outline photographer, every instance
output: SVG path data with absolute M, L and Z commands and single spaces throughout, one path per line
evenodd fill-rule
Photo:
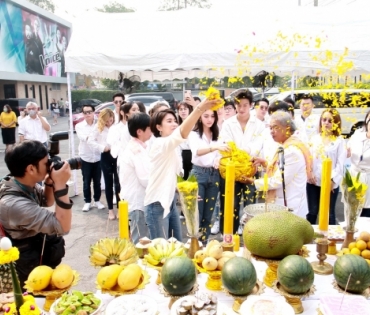
M 10 172 L 10 176 L 4 177 L 0 183 L 0 223 L 2 227 L 2 233 L 11 239 L 14 246 L 18 247 L 21 256 L 17 261 L 16 268 L 22 288 L 30 272 L 37 266 L 41 264 L 55 268 L 61 261 L 65 253 L 63 235 L 70 231 L 72 214 L 71 212 L 72 202 L 69 198 L 67 182 L 70 177 L 70 167 L 67 161 L 59 170 L 55 170 L 48 160 L 48 151 L 40 141 L 30 140 L 19 144 L 5 154 L 5 161 Z M 51 207 L 55 203 L 55 213 L 43 207 Z M 36 183 L 44 180 L 45 188 Z

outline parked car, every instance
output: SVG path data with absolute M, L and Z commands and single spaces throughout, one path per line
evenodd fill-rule
M 227 98 L 233 98 L 240 92 L 242 92 L 248 90 L 252 93 L 254 97 L 259 94 L 261 94 L 261 89 L 257 89 L 253 87 L 245 87 L 247 88 L 242 88 L 235 90 L 228 95 Z M 265 91 L 265 95 L 270 94 L 276 94 L 280 93 L 280 92 L 278 88 L 270 88 L 269 90 Z
M 83 105 L 90 105 L 95 107 L 103 102 L 99 101 L 101 100 L 93 99 L 83 99 L 79 101 L 74 101 L 72 104 L 72 112 L 80 113 Z
M 126 100 L 128 100 L 128 98 L 130 98 L 134 96 L 159 96 L 161 97 L 168 102 L 171 108 L 171 109 L 175 110 L 175 105 L 176 101 L 174 96 L 173 93 L 169 92 L 158 92 L 152 91 L 154 92 L 138 93 L 133 93 L 128 96 Z
M 0 100 L 0 114 L 3 110 L 3 106 L 5 105 L 9 105 L 15 113 L 17 117 L 20 116 L 20 111 L 22 111 L 25 109 L 28 102 L 36 102 L 36 100 L 32 98 L 7 98 L 9 99 Z
M 312 112 L 314 114 L 320 115 L 325 108 L 336 108 L 340 114 L 342 123 L 342 134 L 347 135 L 352 135 L 355 130 L 363 126 L 365 116 L 370 107 L 370 90 L 362 89 L 348 89 L 344 90 L 340 89 L 311 89 L 309 90 L 294 90 L 293 94 L 293 98 L 296 103 L 294 112 L 295 116 L 299 116 L 301 113 L 299 104 L 301 99 L 306 95 L 312 96 L 315 106 Z M 288 97 L 292 97 L 291 91 L 286 91 L 273 96 L 269 100 L 270 104 L 275 101 L 279 100 L 283 101 Z
M 96 106 L 94 114 L 96 119 L 101 111 L 105 108 L 109 108 L 113 110 L 115 110 L 115 106 L 113 102 L 105 102 L 107 103 L 102 103 Z M 75 131 L 75 126 L 84 119 L 84 116 L 82 112 L 79 113 L 75 114 L 72 115 L 73 130 L 74 129 Z
M 149 109 L 150 104 L 151 104 L 158 101 L 165 101 L 165 99 L 161 96 L 150 95 L 146 96 L 138 96 L 134 95 L 134 96 L 131 95 L 126 98 L 127 103 L 128 102 L 132 102 L 139 101 L 143 103 L 145 106 L 148 113 Z
M 279 91 L 274 90 L 272 91 L 268 90 L 264 92 L 263 96 L 262 97 L 262 93 L 257 93 L 253 95 L 253 101 L 256 102 L 260 100 L 262 98 L 267 98 L 268 100 L 274 95 L 279 94 Z

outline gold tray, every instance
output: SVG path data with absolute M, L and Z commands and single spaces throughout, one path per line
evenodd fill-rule
M 332 282 L 334 289 L 335 289 L 340 293 L 350 295 L 361 295 L 365 297 L 367 300 L 370 296 L 370 287 L 364 290 L 361 294 L 359 293 L 354 293 L 346 291 L 340 287 L 335 279 L 334 278 Z
M 98 285 L 97 284 L 97 289 L 101 290 L 102 293 L 107 293 L 113 296 L 119 296 L 129 294 L 134 294 L 139 290 L 144 289 L 145 285 L 149 283 L 150 276 L 146 270 L 142 270 L 142 274 L 139 283 L 137 287 L 131 290 L 126 291 L 120 288 L 118 284 L 116 285 L 111 289 L 103 289 Z

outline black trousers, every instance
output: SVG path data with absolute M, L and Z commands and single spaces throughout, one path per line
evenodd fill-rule
M 188 177 L 192 169 L 192 161 L 191 163 L 192 158 L 192 154 L 191 150 L 182 150 L 182 155 L 184 174 L 184 179 L 185 181 Z
M 117 169 L 117 158 L 113 158 L 110 153 L 110 151 L 101 153 L 101 168 L 103 173 L 105 184 L 105 191 L 108 208 L 109 210 L 113 210 L 113 185 L 114 187 L 116 196 L 117 206 L 120 199 L 119 196 L 120 186 Z
M 92 163 L 81 160 L 81 168 L 83 179 L 83 189 L 84 199 L 85 203 L 91 203 L 91 181 L 93 181 L 94 201 L 99 201 L 101 196 L 101 162 L 99 161 Z

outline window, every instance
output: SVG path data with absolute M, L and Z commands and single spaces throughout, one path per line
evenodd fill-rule
M 61 90 L 61 84 L 59 83 L 52 83 L 52 90 Z

